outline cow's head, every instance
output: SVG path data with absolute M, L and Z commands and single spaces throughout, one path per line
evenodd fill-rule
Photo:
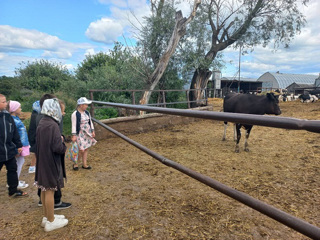
M 279 101 L 277 97 L 272 93 L 267 93 L 268 104 L 269 108 L 268 106 L 268 111 L 265 113 L 270 114 L 280 115 L 281 113 L 281 111 L 279 105 Z

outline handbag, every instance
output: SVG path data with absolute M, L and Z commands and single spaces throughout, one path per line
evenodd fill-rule
M 77 164 L 78 158 L 79 149 L 78 146 L 77 142 L 73 142 L 69 148 L 68 149 L 66 155 L 66 159 L 71 161 L 75 164 Z

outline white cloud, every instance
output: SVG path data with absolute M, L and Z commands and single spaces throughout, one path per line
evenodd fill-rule
M 127 38 L 133 38 L 134 33 L 138 32 L 136 28 L 140 29 L 143 21 L 143 17 L 149 15 L 150 11 L 150 7 L 146 0 L 99 0 L 100 3 L 104 4 L 109 6 L 110 16 L 102 18 L 101 19 L 91 23 L 86 32 L 86 36 L 93 41 L 102 42 L 107 44 L 111 44 L 115 41 L 120 39 L 118 38 L 124 36 Z M 113 31 L 109 31 L 110 28 Z
M 91 23 L 85 33 L 88 38 L 94 41 L 100 42 L 108 44 L 112 44 L 113 42 L 117 40 L 118 37 L 122 35 L 123 29 L 122 25 L 119 22 L 109 18 L 103 18 L 101 19 Z
M 85 53 L 85 56 L 90 55 L 94 55 L 95 54 L 95 50 L 92 48 L 88 49 L 87 49 Z
M 50 35 L 36 30 L 32 30 L 17 28 L 11 26 L 5 25 L 0 25 L 0 50 L 3 52 L 23 52 L 33 50 L 43 50 L 42 56 L 47 57 L 57 57 L 66 59 L 67 58 L 71 58 L 74 52 L 79 48 L 87 48 L 90 44 L 76 44 L 67 42 L 62 40 L 55 36 Z
M 118 7 L 122 7 L 122 8 L 127 6 L 127 4 L 125 0 L 100 0 L 98 1 L 102 4 L 110 5 L 108 4 L 116 5 Z
M 320 63 L 319 59 L 320 53 L 320 33 L 319 22 L 320 2 L 315 0 L 311 0 L 307 7 L 302 8 L 307 20 L 307 24 L 302 30 L 300 35 L 295 36 L 295 38 L 291 43 L 288 49 L 281 47 L 275 51 L 273 48 L 272 44 L 264 48 L 260 46 L 255 47 L 254 52 L 253 52 L 241 57 L 241 76 L 257 78 L 266 72 L 274 72 L 278 71 L 286 73 L 307 74 L 313 74 L 317 75 L 320 71 Z M 239 57 L 239 50 L 233 50 L 231 47 L 223 51 L 226 62 L 232 61 L 232 64 L 228 64 L 228 67 L 222 71 L 224 76 L 229 76 L 236 73 L 238 71 Z

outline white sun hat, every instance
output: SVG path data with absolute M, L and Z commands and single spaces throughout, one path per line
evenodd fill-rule
M 87 104 L 91 104 L 92 102 L 93 101 L 89 101 L 86 97 L 82 97 L 77 100 L 77 105 Z

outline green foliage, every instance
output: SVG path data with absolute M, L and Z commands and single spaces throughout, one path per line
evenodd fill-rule
M 144 18 L 145 24 L 142 29 L 140 33 L 141 35 L 137 43 L 138 47 L 142 48 L 142 52 L 147 61 L 153 64 L 154 69 L 158 63 L 160 56 L 163 54 L 170 39 L 175 25 L 175 14 L 176 10 L 174 6 L 173 2 L 167 1 L 163 3 L 159 2 L 159 4 L 156 8 L 152 15 Z
M 87 55 L 85 59 L 82 63 L 78 64 L 78 66 L 76 70 L 76 78 L 81 81 L 86 82 L 92 81 L 91 74 L 92 70 L 105 66 L 110 59 L 110 57 L 109 55 L 102 52 L 97 53 L 99 54 L 91 55 Z
M 101 52 L 95 55 L 90 55 L 80 64 L 78 66 L 76 73 L 80 81 L 74 82 L 79 85 L 71 91 L 75 91 L 77 96 L 86 96 L 88 93 L 88 89 L 115 89 L 119 90 L 134 89 L 140 89 L 144 87 L 144 83 L 141 77 L 141 74 L 135 70 L 135 66 L 139 63 L 139 59 L 132 55 L 129 50 L 119 43 L 115 43 L 114 48 L 107 53 L 103 53 Z M 131 103 L 131 97 L 126 93 L 107 92 L 109 93 L 94 93 L 94 99 L 101 101 L 116 101 L 124 103 Z M 65 84 L 65 89 L 71 89 L 74 83 L 69 82 Z
M 99 120 L 104 119 L 114 118 L 118 117 L 118 112 L 116 108 L 111 108 L 107 107 L 109 108 L 104 108 L 96 109 L 95 112 L 95 118 Z
M 1 77 L 0 78 L 0 93 L 6 96 L 13 96 L 15 99 L 20 100 L 19 98 L 20 92 L 20 88 L 16 86 L 20 86 L 21 84 L 21 83 L 18 78 L 14 77 L 9 77 L 3 76 Z
M 22 85 L 22 87 L 27 89 L 40 91 L 52 93 L 59 90 L 63 82 L 68 81 L 73 77 L 66 68 L 60 64 L 41 59 L 42 60 L 37 60 L 31 63 L 29 62 L 22 62 L 20 67 L 16 69 L 15 72 Z

